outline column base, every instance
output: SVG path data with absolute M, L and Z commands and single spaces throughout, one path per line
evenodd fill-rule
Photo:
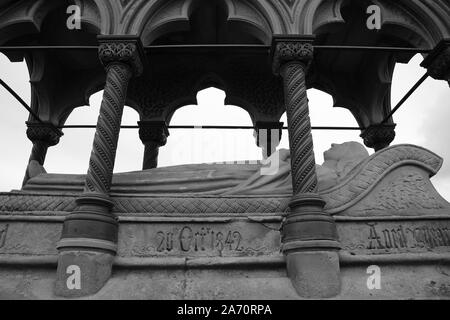
M 340 278 L 339 257 L 337 252 L 329 251 L 306 251 L 302 252 L 291 252 L 286 254 L 287 273 L 297 293 L 304 298 L 331 298 L 337 296 L 340 292 L 341 283 Z
M 302 194 L 294 197 L 290 205 L 291 211 L 283 224 L 282 233 L 282 250 L 286 257 L 287 269 L 287 273 L 295 289 L 300 296 L 306 298 L 330 298 L 340 294 L 340 272 L 338 252 L 340 248 L 335 221 L 330 215 L 326 214 L 323 210 L 325 203 L 318 194 Z
M 58 260 L 57 277 L 55 288 L 55 295 L 60 297 L 71 298 L 77 298 L 89 296 L 95 294 L 101 290 L 110 278 L 114 259 L 114 255 L 108 252 L 72 250 L 60 252 Z
M 62 235 L 57 247 L 59 253 L 56 286 L 55 284 L 55 295 L 63 297 L 72 298 L 83 297 L 95 294 L 105 285 L 111 275 L 114 258 L 117 251 L 118 219 L 110 212 L 113 204 L 107 195 L 100 194 L 86 194 L 77 199 L 78 208 L 65 219 Z

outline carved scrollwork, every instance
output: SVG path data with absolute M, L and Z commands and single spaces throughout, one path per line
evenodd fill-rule
M 435 175 L 442 165 L 442 158 L 427 150 L 413 145 L 400 145 L 387 148 L 373 155 L 362 163 L 349 174 L 345 180 L 337 186 L 320 193 L 326 202 L 326 209 L 329 213 L 334 214 L 338 213 L 350 208 L 370 193 L 373 189 L 388 173 L 401 166 L 409 165 L 413 165 L 421 167 L 429 172 L 430 176 Z M 409 196 L 405 193 L 402 193 L 401 197 Z M 380 206 L 379 201 L 376 206 Z
M 435 195 L 429 189 L 427 181 L 419 174 L 415 172 L 405 174 L 390 183 L 379 191 L 379 193 L 375 196 L 375 200 L 372 205 L 363 208 L 368 211 L 385 211 L 394 210 L 399 211 L 413 208 L 420 209 L 441 209 L 445 208 Z

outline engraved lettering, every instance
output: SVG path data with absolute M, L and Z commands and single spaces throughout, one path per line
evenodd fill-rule
M 369 242 L 370 240 L 368 247 L 366 248 L 370 250 L 377 249 L 382 249 L 384 248 L 381 242 L 381 239 L 376 230 L 376 224 L 374 223 L 372 224 L 368 224 L 370 227 Z
M 193 232 L 191 228 L 186 226 L 187 227 L 184 227 L 180 233 L 180 249 L 185 252 L 188 252 L 190 249 L 192 242 L 193 236 Z
M 7 232 L 8 230 L 9 225 L 8 224 L 2 227 L 0 227 L 0 248 L 1 248 L 5 245 Z

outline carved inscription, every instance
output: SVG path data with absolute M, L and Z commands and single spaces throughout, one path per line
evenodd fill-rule
M 376 222 L 354 223 L 345 223 L 338 225 L 341 242 L 344 249 L 353 252 L 364 252 L 372 254 L 400 253 L 438 251 L 447 250 L 450 248 L 450 225 L 449 221 L 400 221 L 396 222 Z
M 446 252 L 450 251 L 450 220 L 446 219 L 440 220 L 404 220 L 400 219 L 396 221 L 376 221 L 338 223 L 338 231 L 343 249 L 351 253 L 372 254 L 407 253 L 442 252 Z
M 402 225 L 392 228 L 379 228 L 376 223 L 368 224 L 370 229 L 368 240 L 367 249 L 371 250 L 382 249 L 398 249 L 419 248 L 432 249 L 438 247 L 443 247 L 450 246 L 450 229 L 446 227 L 433 227 L 425 225 L 421 225 L 414 227 L 406 227 Z
M 280 249 L 280 241 L 279 222 L 269 222 L 265 223 L 242 221 L 235 221 L 224 223 L 197 223 L 173 222 L 153 224 L 123 224 L 120 229 L 118 255 L 124 257 L 132 256 L 137 257 L 236 257 L 278 254 Z
M 163 231 L 157 232 L 157 252 L 162 253 L 166 252 L 179 251 L 187 253 L 190 252 L 204 252 L 208 251 L 221 253 L 225 251 L 243 252 L 244 248 L 242 245 L 243 237 L 241 233 L 235 230 L 221 231 L 215 230 L 208 227 L 203 227 L 198 229 L 194 229 L 189 226 L 185 226 L 181 229 L 167 232 Z

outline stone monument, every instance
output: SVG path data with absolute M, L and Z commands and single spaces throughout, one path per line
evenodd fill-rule
M 422 65 L 433 79 L 450 81 L 450 5 L 446 0 L 356 1 L 332 0 L 73 0 L 74 15 L 69 14 L 66 1 L 0 0 L 0 48 L 13 62 L 26 60 L 29 69 L 32 91 L 31 109 L 40 119 L 29 116 L 27 136 L 34 144 L 22 189 L 0 193 L 0 298 L 79 298 L 197 299 L 400 298 L 450 298 L 450 205 L 434 188 L 429 179 L 438 172 L 444 160 L 432 152 L 413 145 L 390 146 L 396 135 L 390 96 L 394 63 L 407 63 L 418 51 L 426 56 Z M 183 105 L 194 104 L 197 91 L 213 86 L 227 92 L 226 103 L 240 106 L 251 115 L 257 140 L 268 160 L 280 159 L 278 174 L 264 176 L 259 173 L 261 164 L 219 165 L 190 165 L 164 169 L 158 168 L 158 151 L 167 143 L 172 115 Z M 63 141 L 61 129 L 74 108 L 85 105 L 90 95 L 104 88 L 104 92 L 87 175 L 61 175 L 44 170 L 47 149 Z M 359 124 L 364 145 L 377 151 L 371 156 L 356 142 L 333 146 L 325 155 L 325 164 L 316 166 L 307 95 L 308 88 L 316 88 L 333 95 L 335 106 L 349 109 Z M 112 175 L 123 110 L 127 104 L 140 114 L 139 135 L 145 147 L 143 171 Z M 383 273 L 383 290 L 371 290 L 367 284 L 368 270 L 375 266 Z M 276 151 L 283 126 L 279 120 L 286 111 L 290 150 Z M 367 7 L 377 5 L 381 13 L 378 27 L 369 26 Z M 263 131 L 271 144 L 261 143 Z M 178 179 L 171 184 L 166 182 L 171 174 Z

